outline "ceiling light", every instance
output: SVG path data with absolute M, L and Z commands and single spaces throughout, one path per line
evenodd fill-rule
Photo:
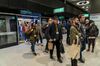
M 89 1 L 80 1 L 76 3 L 77 5 L 81 6 L 86 5 L 90 3 Z

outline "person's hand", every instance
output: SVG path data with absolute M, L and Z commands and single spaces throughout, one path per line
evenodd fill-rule
M 48 25 L 45 26 L 48 27 Z
M 75 40 L 73 40 L 72 44 L 75 44 Z
M 33 31 L 33 29 L 30 30 Z
M 52 42 L 54 40 L 50 39 L 49 41 Z
M 36 37 L 36 35 L 33 36 Z
M 80 38 L 83 39 L 83 37 Z
M 83 34 L 79 33 L 79 37 L 80 36 Z

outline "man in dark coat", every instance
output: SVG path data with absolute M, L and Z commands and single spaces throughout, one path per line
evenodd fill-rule
M 50 58 L 53 59 L 54 59 L 53 55 L 54 47 L 55 46 L 56 46 L 57 56 L 58 62 L 62 63 L 60 51 L 60 41 L 62 41 L 62 28 L 60 27 L 63 27 L 59 24 L 58 23 L 58 18 L 56 17 L 54 17 L 53 22 L 50 26 L 48 30 L 48 34 L 49 40 L 50 41 L 53 43 L 53 49 L 51 50 L 50 51 Z
M 79 28 L 81 35 L 81 43 L 80 47 L 81 45 L 80 52 L 80 56 L 79 61 L 83 63 L 85 62 L 83 59 L 83 55 L 82 57 L 83 53 L 82 55 L 83 52 L 86 48 L 86 27 L 85 23 L 86 25 L 85 18 L 82 14 L 79 18 L 80 22 L 79 24 Z

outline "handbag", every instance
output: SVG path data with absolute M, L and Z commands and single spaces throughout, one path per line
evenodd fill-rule
M 80 47 L 79 42 L 79 38 L 76 34 L 77 39 L 77 43 L 76 44 L 72 44 L 69 49 L 69 52 L 68 53 L 70 58 L 75 59 L 77 59 L 78 55 L 79 57 L 80 51 Z
M 76 59 L 78 55 L 80 52 L 80 45 L 74 44 L 72 44 L 69 49 L 69 52 L 68 53 L 70 58 L 75 59 Z
M 64 46 L 62 42 L 60 42 L 60 51 L 62 54 L 65 53 Z
M 51 50 L 53 49 L 53 43 L 52 42 L 48 42 L 48 49 Z

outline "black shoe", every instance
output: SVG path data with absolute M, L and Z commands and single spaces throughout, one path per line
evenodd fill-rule
M 85 63 L 85 61 L 81 59 L 77 59 L 82 63 Z
M 90 51 L 93 53 L 94 53 L 94 50 Z
M 32 53 L 36 56 L 37 56 L 37 53 Z
M 44 45 L 41 44 L 42 48 Z
M 50 59 L 55 60 L 55 58 L 54 57 L 50 57 Z
M 87 49 L 87 53 L 88 52 L 91 50 Z
M 60 63 L 64 63 L 63 62 L 61 59 L 58 59 L 59 64 Z

